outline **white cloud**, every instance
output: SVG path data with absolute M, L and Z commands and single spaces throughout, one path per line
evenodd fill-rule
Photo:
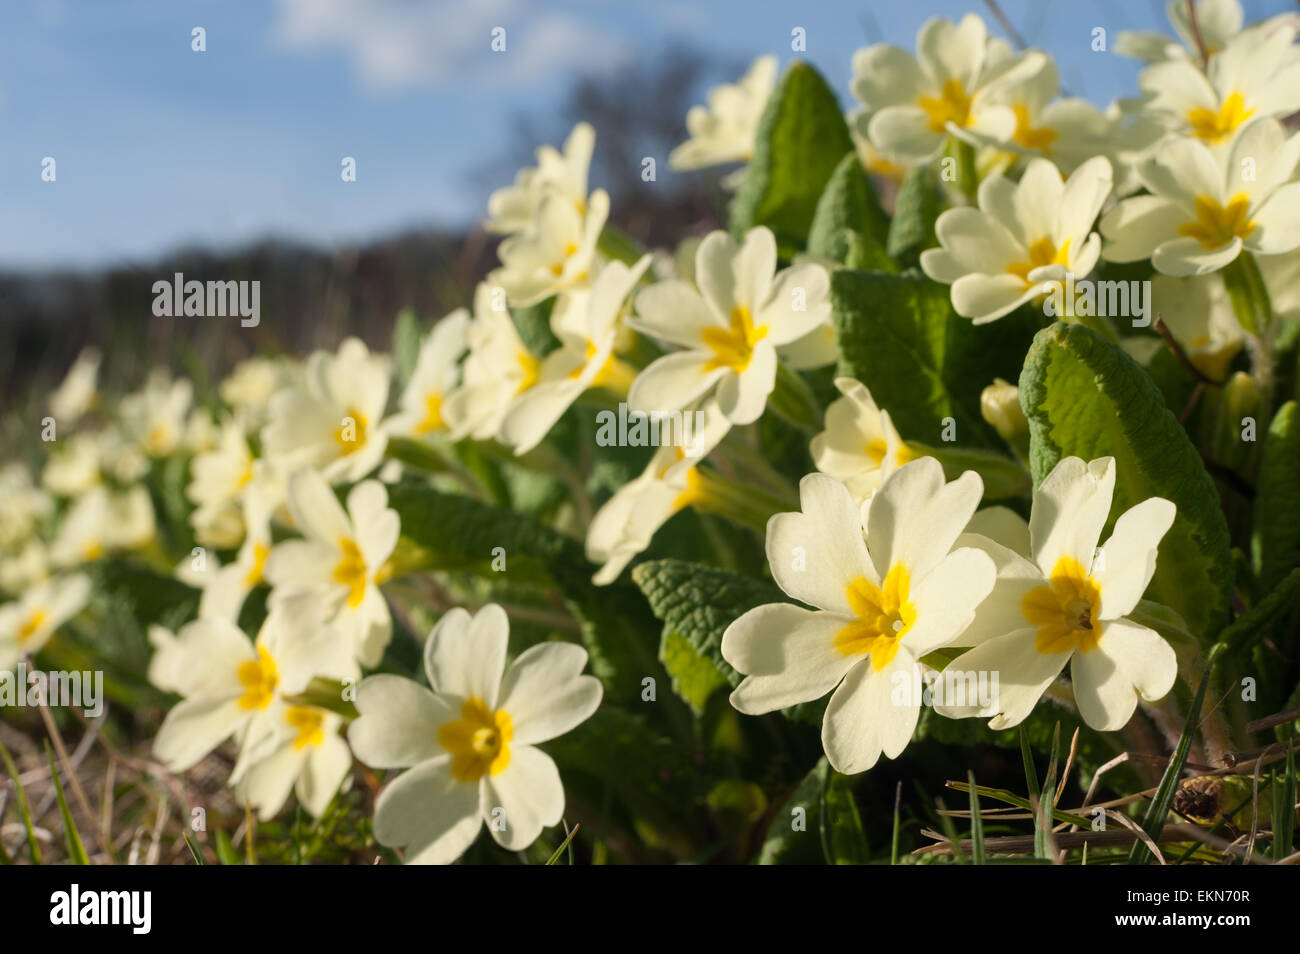
M 512 86 L 536 81 L 563 72 L 599 73 L 617 68 L 631 53 L 625 41 L 584 20 L 515 0 L 476 0 L 472 3 L 445 0 L 278 0 L 278 17 L 273 29 L 276 39 L 288 48 L 301 50 L 340 49 L 350 56 L 361 80 L 373 91 L 391 91 L 415 86 L 462 85 Z M 506 51 L 491 50 L 492 32 L 497 26 L 506 29 Z

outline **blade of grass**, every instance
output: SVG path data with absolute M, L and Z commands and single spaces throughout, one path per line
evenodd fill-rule
M 58 771 L 55 764 L 53 752 L 47 739 L 45 748 L 64 828 L 65 841 L 71 862 L 75 865 L 88 866 L 90 862 L 80 835 L 70 812 Z
M 1022 722 L 1020 727 L 1019 738 L 1028 792 L 1031 801 L 1037 800 L 1040 790 L 1035 767 L 1026 729 Z
M 1177 745 L 1141 824 L 1141 828 L 1154 839 L 1159 837 L 1179 783 L 1209 684 L 1211 674 L 1222 647 L 1221 642 L 1210 651 L 1206 669 L 1189 710 L 1184 728 Z M 1139 840 L 1132 847 L 1129 854 L 1129 863 L 1145 865 L 1151 863 L 1152 855 L 1145 843 Z
M 576 823 L 572 831 L 568 830 L 566 825 L 566 837 L 551 856 L 546 863 L 547 866 L 554 865 L 567 847 L 569 850 L 569 864 L 573 866 L 573 857 L 571 844 L 581 825 Z
M 984 798 L 989 798 L 1012 805 L 1033 813 L 1034 807 L 1028 799 L 1004 789 L 996 789 L 981 785 L 976 787 L 979 795 Z M 1060 809 L 1052 809 L 1052 816 L 1055 822 L 1073 825 L 1083 825 L 1089 823 L 1089 817 L 1081 815 L 1072 814 Z M 969 787 L 968 783 L 957 781 L 948 781 L 947 786 L 958 791 L 966 792 Z
M 32 863 L 38 865 L 42 864 L 42 858 L 32 819 L 28 802 L 16 768 L 6 748 L 0 743 L 0 756 L 3 760 L 7 771 L 15 786 L 15 793 L 20 816 L 25 826 Z
M 218 860 L 222 865 L 233 866 L 243 865 L 243 861 L 235 848 L 228 833 L 221 829 L 217 829 L 215 836 L 215 849 Z
M 902 781 L 897 782 L 894 806 L 892 839 L 891 840 L 891 865 L 898 865 L 901 822 L 900 816 Z
M 1060 723 L 1057 722 L 1054 729 L 1047 772 L 1043 785 L 1035 798 L 1030 798 L 1035 805 L 1034 813 L 1035 835 L 1035 857 L 1049 859 L 1053 857 L 1054 853 L 1052 834 L 1052 815 L 1056 772 L 1059 755 Z M 1026 737 L 1022 731 L 1022 744 Z M 1037 787 L 1036 778 L 1033 785 Z
M 1274 785 L 1273 814 L 1273 857 L 1276 862 L 1290 855 L 1293 851 L 1294 839 L 1296 792 L 1296 777 L 1293 742 L 1288 741 L 1285 774 L 1280 787 L 1282 791 L 1277 791 L 1278 785 Z
M 973 860 L 976 865 L 987 865 L 987 858 L 985 853 L 983 825 L 978 793 L 976 789 L 973 771 L 968 770 L 969 798 L 971 817 L 971 835 Z
M 193 859 L 196 864 L 202 866 L 206 865 L 206 863 L 197 847 L 191 838 L 189 832 L 183 832 L 183 837 Z
M 968 863 L 965 854 L 961 848 L 961 843 L 954 824 L 951 818 L 946 812 L 946 808 L 941 798 L 936 798 L 935 802 L 938 808 L 938 817 L 945 836 L 950 844 L 953 860 L 958 864 Z

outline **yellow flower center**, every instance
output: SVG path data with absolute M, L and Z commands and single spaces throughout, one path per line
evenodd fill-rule
M 352 454 L 366 443 L 368 419 L 353 407 L 342 420 L 339 427 L 334 430 L 334 439 L 339 446 L 341 454 L 345 456 Z
M 247 462 L 239 475 L 236 479 L 235 485 L 237 490 L 245 487 L 252 479 L 254 474 L 251 460 Z
M 932 132 L 943 132 L 949 120 L 961 127 L 969 126 L 971 99 L 958 79 L 949 79 L 944 84 L 938 97 L 922 96 L 919 100 L 919 105 L 929 118 L 929 127 Z
M 17 638 L 20 645 L 21 644 L 32 638 L 35 634 L 42 626 L 47 618 L 47 613 L 42 609 L 36 609 L 28 618 L 19 629 Z
M 877 467 L 882 466 L 888 453 L 888 442 L 883 438 L 877 438 L 867 442 L 865 453 L 867 457 L 873 461 Z M 905 444 L 901 444 L 895 454 L 895 464 L 899 466 L 916 459 L 916 454 Z
M 353 608 L 359 606 L 364 597 L 367 584 L 367 567 L 363 556 L 358 546 L 352 539 L 340 538 L 338 546 L 343 556 L 334 569 L 332 576 L 335 581 L 349 587 L 348 605 Z
M 1097 647 L 1104 626 L 1098 617 L 1101 595 L 1100 588 L 1074 557 L 1064 556 L 1057 561 L 1047 584 L 1030 590 L 1021 598 L 1021 612 L 1027 621 L 1038 628 L 1035 645 L 1039 653 L 1054 654 L 1076 651 L 1086 653 Z
M 843 656 L 870 654 L 872 667 L 878 671 L 883 670 L 894 659 L 902 639 L 916 620 L 916 608 L 909 600 L 910 575 L 902 564 L 896 564 L 889 571 L 882 587 L 878 587 L 864 577 L 858 577 L 846 587 L 846 597 L 857 619 L 840 630 L 834 638 L 834 646 Z
M 1254 109 L 1246 109 L 1243 98 L 1240 93 L 1234 92 L 1225 99 L 1217 112 L 1204 107 L 1197 107 L 1188 111 L 1187 119 L 1192 128 L 1192 135 L 1211 143 L 1218 143 L 1228 138 L 1254 113 Z
M 558 277 L 562 275 L 568 259 L 572 257 L 578 250 L 578 246 L 571 242 L 566 244 L 563 254 L 563 259 L 551 266 L 551 270 L 554 275 Z
M 299 750 L 312 746 L 320 745 L 324 740 L 323 724 L 325 715 L 324 711 L 314 707 L 304 706 L 292 706 L 285 711 L 285 721 L 297 731 L 293 747 Z
M 270 550 L 265 544 L 256 543 L 253 550 L 253 563 L 245 577 L 245 585 L 251 587 L 255 586 L 262 582 L 265 563 Z
M 246 710 L 254 710 L 263 709 L 270 705 L 279 681 L 277 666 L 265 647 L 258 646 L 258 659 L 243 662 L 239 665 L 237 673 L 238 681 L 246 690 L 237 702 L 240 708 Z
M 149 454 L 156 456 L 165 452 L 172 445 L 172 438 L 170 428 L 163 424 L 157 424 L 150 429 L 146 438 L 146 448 Z
M 743 304 L 734 306 L 730 318 L 730 327 L 726 329 L 713 327 L 707 328 L 702 332 L 703 341 L 715 355 L 705 366 L 706 371 L 725 366 L 741 373 L 747 368 L 752 358 L 754 346 L 768 334 L 768 328 L 765 324 L 756 328 L 749 307 Z
M 444 425 L 441 410 L 443 399 L 440 393 L 432 391 L 425 394 L 425 416 L 416 426 L 416 433 L 423 434 L 442 429 Z
M 1249 198 L 1244 194 L 1238 194 L 1224 206 L 1211 197 L 1203 195 L 1198 197 L 1195 202 L 1196 221 L 1184 223 L 1178 227 L 1178 233 L 1183 236 L 1194 238 L 1207 250 L 1213 250 L 1229 242 L 1234 237 L 1245 239 L 1253 232 L 1257 225 L 1248 218 Z
M 1016 142 L 1026 148 L 1038 150 L 1050 156 L 1052 145 L 1059 136 L 1056 130 L 1046 127 L 1033 127 L 1027 104 L 1015 104 L 1013 108 L 1017 123 L 1013 137 Z
M 83 559 L 84 562 L 90 562 L 99 559 L 105 552 L 102 544 L 97 540 L 92 539 L 86 541 L 82 549 Z
M 517 353 L 517 361 L 524 374 L 518 386 L 517 393 L 525 390 L 537 384 L 540 372 L 540 361 L 524 348 Z
M 471 697 L 462 704 L 460 718 L 443 724 L 438 730 L 438 741 L 452 756 L 452 775 L 461 782 L 475 782 L 485 774 L 497 775 L 507 767 L 511 758 L 509 744 L 513 736 L 512 720 L 505 710 L 492 711 L 483 701 L 475 697 Z
M 1068 266 L 1068 260 L 1070 244 L 1069 239 L 1058 249 L 1050 237 L 1042 237 L 1028 247 L 1029 261 L 1010 264 L 1008 268 L 1009 273 L 1017 275 L 1028 284 L 1028 275 L 1034 269 L 1049 265 L 1057 265 Z

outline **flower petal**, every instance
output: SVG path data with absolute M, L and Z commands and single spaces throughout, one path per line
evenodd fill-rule
M 731 694 L 730 703 L 741 713 L 756 715 L 819 698 L 836 686 L 848 670 L 861 661 L 862 657 L 840 653 L 834 646 L 835 636 L 852 620 L 848 617 L 780 603 L 756 606 L 731 623 L 722 635 L 721 650 L 724 659 L 746 677 Z
M 448 702 L 412 680 L 388 674 L 377 674 L 364 679 L 357 687 L 355 704 L 360 715 L 348 728 L 348 739 L 359 761 L 376 769 L 405 768 L 418 764 L 444 753 L 437 741 L 437 728 L 457 715 Z
M 581 674 L 589 656 L 582 647 L 569 643 L 547 642 L 530 647 L 513 662 L 503 677 L 497 707 L 508 712 L 513 724 L 513 743 L 531 745 L 546 741 L 569 731 L 592 715 L 600 704 L 603 690 L 596 677 Z
M 864 771 L 875 765 L 882 753 L 889 758 L 898 757 L 909 742 L 919 718 L 920 702 L 910 690 L 917 665 L 906 649 L 900 648 L 892 663 L 883 670 L 876 670 L 870 661 L 865 661 L 850 671 L 832 696 L 826 710 L 822 730 L 823 746 L 831 766 L 843 774 L 853 774 Z M 906 699 L 895 700 L 895 690 L 906 686 Z
M 504 848 L 517 851 L 526 848 L 536 840 L 544 827 L 551 827 L 559 823 L 563 815 L 565 799 L 563 786 L 558 771 L 552 759 L 540 750 L 528 745 L 512 746 L 510 764 L 500 774 L 484 776 L 481 792 L 480 810 L 494 839 Z M 502 814 L 493 814 L 497 808 L 504 809 Z M 498 818 L 503 824 L 503 829 L 497 827 Z
M 463 699 L 477 698 L 490 708 L 495 708 L 507 650 L 509 623 L 505 612 L 499 605 L 489 603 L 472 616 L 459 607 L 448 610 L 434 628 L 426 644 L 424 656 L 426 672 L 434 692 L 457 696 Z
M 800 513 L 779 513 L 770 519 L 767 530 L 766 551 L 773 577 L 785 593 L 815 607 L 846 615 L 853 615 L 845 589 L 860 576 L 877 585 L 881 578 L 876 574 L 862 536 L 860 512 L 847 488 L 840 482 L 826 475 L 809 474 L 800 481 Z
M 376 801 L 374 813 L 374 834 L 379 843 L 392 847 L 404 847 L 406 864 L 448 864 L 456 860 L 473 842 L 482 824 L 479 808 L 479 785 L 457 781 L 451 773 L 451 756 L 443 755 L 422 763 L 402 773 L 383 790 Z

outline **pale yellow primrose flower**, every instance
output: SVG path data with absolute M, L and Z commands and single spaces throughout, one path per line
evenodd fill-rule
M 162 457 L 171 453 L 179 447 L 186 432 L 186 418 L 191 406 L 193 393 L 192 384 L 186 379 L 171 380 L 166 371 L 156 370 L 149 377 L 144 388 L 123 398 L 119 410 L 122 426 L 127 435 L 150 457 Z
M 602 268 L 590 291 L 576 297 L 578 316 L 569 308 L 566 323 L 551 322 L 562 345 L 541 362 L 536 383 L 522 392 L 510 403 L 500 429 L 500 438 L 520 456 L 539 445 L 563 414 L 581 394 L 592 388 L 605 387 L 625 393 L 636 372 L 618 358 L 615 349 L 624 331 L 623 315 L 625 302 L 651 263 L 652 257 L 648 253 L 630 268 L 621 262 L 610 262 Z
M 250 724 L 230 779 L 239 802 L 251 805 L 263 821 L 273 818 L 285 804 L 291 791 L 309 814 L 318 818 L 324 813 L 352 767 L 352 755 L 340 732 L 344 722 L 339 715 L 318 707 L 288 703 L 277 697 L 268 708 L 266 716 Z
M 42 540 L 32 537 L 15 549 L 7 552 L 0 556 L 0 590 L 10 594 L 20 594 L 28 588 L 46 579 L 50 571 L 48 550 Z
M 103 433 L 82 431 L 60 442 L 46 462 L 42 471 L 41 480 L 44 487 L 54 494 L 65 497 L 75 497 L 88 490 L 100 481 L 105 441 Z
M 250 484 L 241 499 L 242 525 L 245 531 L 242 543 L 234 560 L 225 566 L 216 565 L 215 554 L 207 554 L 209 565 L 202 575 L 201 592 L 198 614 L 199 618 L 216 617 L 237 621 L 247 595 L 258 585 L 264 582 L 265 567 L 272 547 L 270 516 L 280 496 L 264 482 Z
M 90 594 L 89 579 L 80 573 L 44 580 L 29 588 L 15 601 L 0 605 L 0 671 L 11 669 L 22 657 L 39 652 L 59 628 L 85 606 Z
M 675 514 L 696 502 L 700 489 L 696 468 L 733 426 L 717 407 L 716 400 L 708 399 L 698 408 L 687 408 L 681 412 L 681 420 L 699 421 L 698 428 L 693 423 L 690 443 L 664 443 L 657 450 L 642 474 L 623 486 L 596 512 L 587 531 L 585 550 L 588 559 L 602 566 L 592 577 L 594 584 L 603 585 L 613 582 L 633 558 L 648 547 L 655 533 Z M 673 436 L 673 440 L 684 441 L 684 432 Z
M 587 287 L 593 278 L 597 256 L 597 243 L 608 216 L 610 199 L 604 190 L 595 190 L 584 207 L 579 207 L 569 198 L 556 192 L 547 192 L 540 200 L 535 218 L 527 230 L 509 236 L 500 243 L 498 254 L 502 265 L 488 276 L 488 281 L 504 288 L 511 306 L 525 306 L 535 304 L 555 294 Z
M 77 498 L 62 517 L 49 548 L 50 563 L 57 567 L 69 567 L 99 559 L 112 551 L 142 547 L 152 540 L 156 531 L 155 516 L 151 499 L 145 487 L 137 485 L 121 491 L 110 491 L 105 486 L 97 484 Z
M 453 441 L 469 437 L 477 440 L 490 440 L 497 437 L 507 410 L 516 395 L 533 386 L 538 380 L 541 363 L 522 342 L 506 305 L 504 289 L 485 282 L 478 285 L 475 293 L 473 317 L 466 331 L 468 352 L 460 368 L 460 385 L 449 393 L 440 410 Z
M 562 152 L 549 145 L 539 147 L 536 152 L 537 166 L 519 170 L 513 185 L 494 191 L 488 201 L 488 220 L 484 226 L 490 232 L 508 234 L 524 231 L 532 225 L 542 198 L 548 194 L 555 193 L 572 203 L 580 214 L 585 214 L 589 165 L 594 150 L 595 132 L 590 124 L 581 122 L 574 127 L 564 144 Z
M 97 396 L 97 378 L 102 356 L 97 348 L 87 347 L 81 351 L 58 388 L 51 394 L 49 406 L 51 413 L 60 425 L 67 426 L 74 424 L 94 406 Z
M 743 713 L 757 715 L 816 699 L 833 690 L 823 724 L 821 742 L 834 769 L 850 775 L 871 768 L 882 754 L 895 759 L 905 748 L 917 723 L 922 698 L 910 688 L 920 683 L 919 658 L 958 639 L 994 583 L 995 569 L 991 558 L 974 548 L 951 549 L 979 503 L 983 483 L 973 471 L 946 485 L 939 461 L 927 457 L 904 465 L 884 482 L 867 507 L 865 542 L 859 508 L 843 484 L 824 474 L 807 475 L 800 483 L 801 512 L 775 515 L 768 524 L 767 555 L 774 578 L 783 591 L 815 609 L 784 603 L 757 606 L 732 623 L 724 633 L 720 651 L 729 664 L 747 676 L 731 695 L 732 705 Z
M 514 852 L 532 845 L 543 828 L 559 824 L 564 808 L 564 790 L 554 761 L 535 746 L 571 730 L 597 710 L 603 692 L 598 679 L 581 673 L 587 662 L 587 651 L 571 643 L 545 642 L 527 649 L 507 668 L 508 618 L 499 605 L 489 603 L 473 616 L 457 607 L 444 614 L 425 645 L 424 662 L 431 690 L 402 676 L 373 675 L 358 685 L 356 703 L 360 715 L 349 728 L 349 740 L 358 760 L 377 769 L 406 769 L 381 792 L 375 806 L 374 831 L 379 843 L 404 849 L 407 864 L 448 864 L 472 845 L 485 821 L 496 843 Z
M 346 636 L 322 621 L 318 594 L 306 593 L 271 608 L 254 643 L 229 620 L 216 618 L 198 619 L 184 626 L 173 640 L 163 630 L 150 631 L 155 650 L 149 673 L 159 686 L 184 697 L 166 716 L 154 743 L 154 753 L 173 772 L 185 771 L 232 736 L 242 744 L 260 743 L 278 731 L 278 723 L 286 720 L 287 698 L 302 693 L 313 678 L 355 679 L 357 672 Z M 237 768 L 241 774 L 248 760 L 242 753 Z
M 1110 261 L 1129 262 L 1150 258 L 1157 271 L 1180 277 L 1203 275 L 1225 267 L 1244 250 L 1260 255 L 1277 255 L 1300 247 L 1300 182 L 1290 181 L 1300 157 L 1300 133 L 1288 137 L 1280 124 L 1268 118 L 1251 123 L 1236 139 L 1230 150 L 1216 152 L 1196 139 L 1167 139 L 1155 154 L 1138 164 L 1136 173 L 1152 194 L 1125 199 L 1103 216 L 1099 227 L 1107 240 L 1101 255 Z
M 1017 57 L 1003 42 L 990 39 L 983 20 L 969 13 L 958 23 L 937 17 L 926 21 L 918 31 L 916 57 L 899 48 L 882 42 L 854 53 L 851 90 L 867 109 L 854 117 L 861 132 L 887 160 L 911 166 L 937 157 L 952 130 L 968 129 L 999 142 L 1011 141 L 1017 126 L 1014 110 L 985 100 L 985 90 L 995 81 L 1036 69 L 1044 55 L 1034 50 Z
M 270 401 L 268 422 L 262 433 L 264 455 L 281 473 L 290 474 L 302 468 L 316 468 L 332 483 L 355 481 L 369 474 L 381 462 L 388 438 L 381 422 L 389 394 L 391 362 L 385 355 L 373 355 L 359 338 L 347 338 L 336 352 L 315 351 L 308 360 L 303 381 L 278 391 Z
M 0 468 L 0 501 L 4 502 L 0 509 L 0 550 L 14 547 L 24 542 L 36 531 L 40 524 L 53 510 L 53 501 L 47 492 L 36 486 L 27 467 L 21 463 L 12 463 Z
M 691 138 L 673 149 L 669 156 L 669 165 L 676 170 L 689 170 L 733 162 L 747 162 L 752 158 L 758 122 L 776 83 L 778 63 L 776 56 L 766 55 L 755 59 L 744 76 L 735 84 L 724 84 L 709 90 L 707 107 L 698 105 L 691 107 L 686 116 L 686 126 Z
M 386 562 L 396 545 L 401 528 L 397 513 L 387 506 L 387 492 L 381 483 L 372 479 L 357 484 L 348 492 L 346 512 L 322 476 L 307 469 L 289 477 L 287 501 L 294 523 L 305 539 L 276 543 L 265 562 L 265 578 L 272 587 L 271 605 L 305 591 L 316 591 L 326 607 L 327 617 L 351 638 L 357 659 L 369 668 L 378 664 L 392 634 L 392 621 L 388 605 L 379 589 L 389 572 Z
M 1032 158 L 1018 184 L 1000 175 L 990 176 L 979 185 L 978 208 L 954 208 L 943 213 L 936 222 L 936 234 L 942 247 L 922 252 L 921 267 L 932 280 L 951 285 L 951 299 L 956 312 L 980 325 L 998 319 L 1022 305 L 1046 295 L 1069 274 L 1081 279 L 1095 268 L 1101 249 L 1101 239 L 1091 228 L 1112 187 L 1112 169 L 1106 157 L 1096 157 L 1085 162 L 1065 182 L 1051 161 Z
M 1283 118 L 1300 109 L 1300 61 L 1293 46 L 1297 33 L 1293 24 L 1283 24 L 1271 29 L 1254 28 L 1231 37 L 1203 73 L 1196 62 L 1183 58 L 1157 63 L 1143 69 L 1138 80 L 1143 95 L 1134 106 L 1139 113 L 1172 133 L 1196 138 L 1211 146 L 1227 146 L 1250 122 L 1265 117 Z
M 228 377 L 221 382 L 219 389 L 221 399 L 245 421 L 250 429 L 260 429 L 265 423 L 267 406 L 275 392 L 288 385 L 301 382 L 302 370 L 299 363 L 286 358 L 273 358 L 252 357 L 240 362 Z
M 824 418 L 825 429 L 813 437 L 810 446 L 811 455 L 818 470 L 843 482 L 859 505 L 870 498 L 888 476 L 915 457 L 892 423 L 888 412 L 878 408 L 865 385 L 853 378 L 839 377 L 834 383 L 842 395 L 828 406 Z
M 984 91 L 982 100 L 986 105 L 1008 107 L 1015 116 L 1015 128 L 1009 138 L 997 138 L 975 127 L 954 129 L 954 134 L 978 147 L 1009 151 L 1021 156 L 1040 156 L 1050 159 L 1067 175 L 1092 157 L 1109 152 L 1112 122 L 1090 102 L 1081 98 L 1057 98 L 1060 92 L 1059 76 L 1055 65 L 1047 56 L 1035 58 L 1003 80 L 992 84 Z
M 226 548 L 237 546 L 244 537 L 244 529 L 240 499 L 254 477 L 254 460 L 242 421 L 232 417 L 222 422 L 216 446 L 195 456 L 191 463 L 191 479 L 186 489 L 186 495 L 196 506 L 189 518 L 197 540 L 203 546 Z
M 632 328 L 685 349 L 657 359 L 639 374 L 630 389 L 628 402 L 633 410 L 648 412 L 677 410 L 715 392 L 722 412 L 735 424 L 750 424 L 760 416 L 775 385 L 779 353 L 829 322 L 829 277 L 825 269 L 815 264 L 796 265 L 777 273 L 777 253 L 774 235 L 765 227 L 750 229 L 739 246 L 724 231 L 711 232 L 700 244 L 696 254 L 695 287 L 675 279 L 657 283 L 637 294 L 634 317 L 627 319 Z
M 1148 31 L 1120 31 L 1113 48 L 1114 53 L 1151 63 L 1169 60 L 1184 60 L 1199 61 L 1200 52 L 1188 12 L 1187 0 L 1169 0 L 1165 8 L 1167 19 L 1177 35 L 1177 41 L 1166 34 Z M 1244 20 L 1243 8 L 1234 0 L 1196 0 L 1196 17 L 1201 37 L 1209 54 L 1213 56 L 1222 51 L 1230 40 L 1242 31 Z
M 951 717 L 990 717 L 992 729 L 1005 729 L 1021 723 L 1068 662 L 1075 703 L 1084 721 L 1095 730 L 1114 731 L 1125 726 L 1140 699 L 1154 702 L 1170 691 L 1178 671 L 1174 651 L 1157 633 L 1124 617 L 1138 604 L 1154 572 L 1158 544 L 1174 520 L 1176 509 L 1172 502 L 1153 496 L 1120 515 L 1106 544 L 1097 546 L 1111 508 L 1116 473 L 1113 457 L 1088 462 L 1072 457 L 1061 460 L 1035 492 L 1028 530 L 1028 548 L 1022 552 L 972 532 L 958 542 L 985 550 L 998 567 L 997 583 L 956 645 L 974 645 L 944 671 L 998 674 L 998 697 L 989 707 L 939 707 L 940 712 Z
M 470 317 L 468 309 L 460 308 L 444 316 L 425 337 L 418 354 L 415 367 L 399 401 L 399 412 L 384 424 L 390 434 L 419 438 L 446 432 L 448 428 L 443 411 L 447 396 L 458 386 L 460 376 L 459 363 L 468 345 L 467 339 Z

